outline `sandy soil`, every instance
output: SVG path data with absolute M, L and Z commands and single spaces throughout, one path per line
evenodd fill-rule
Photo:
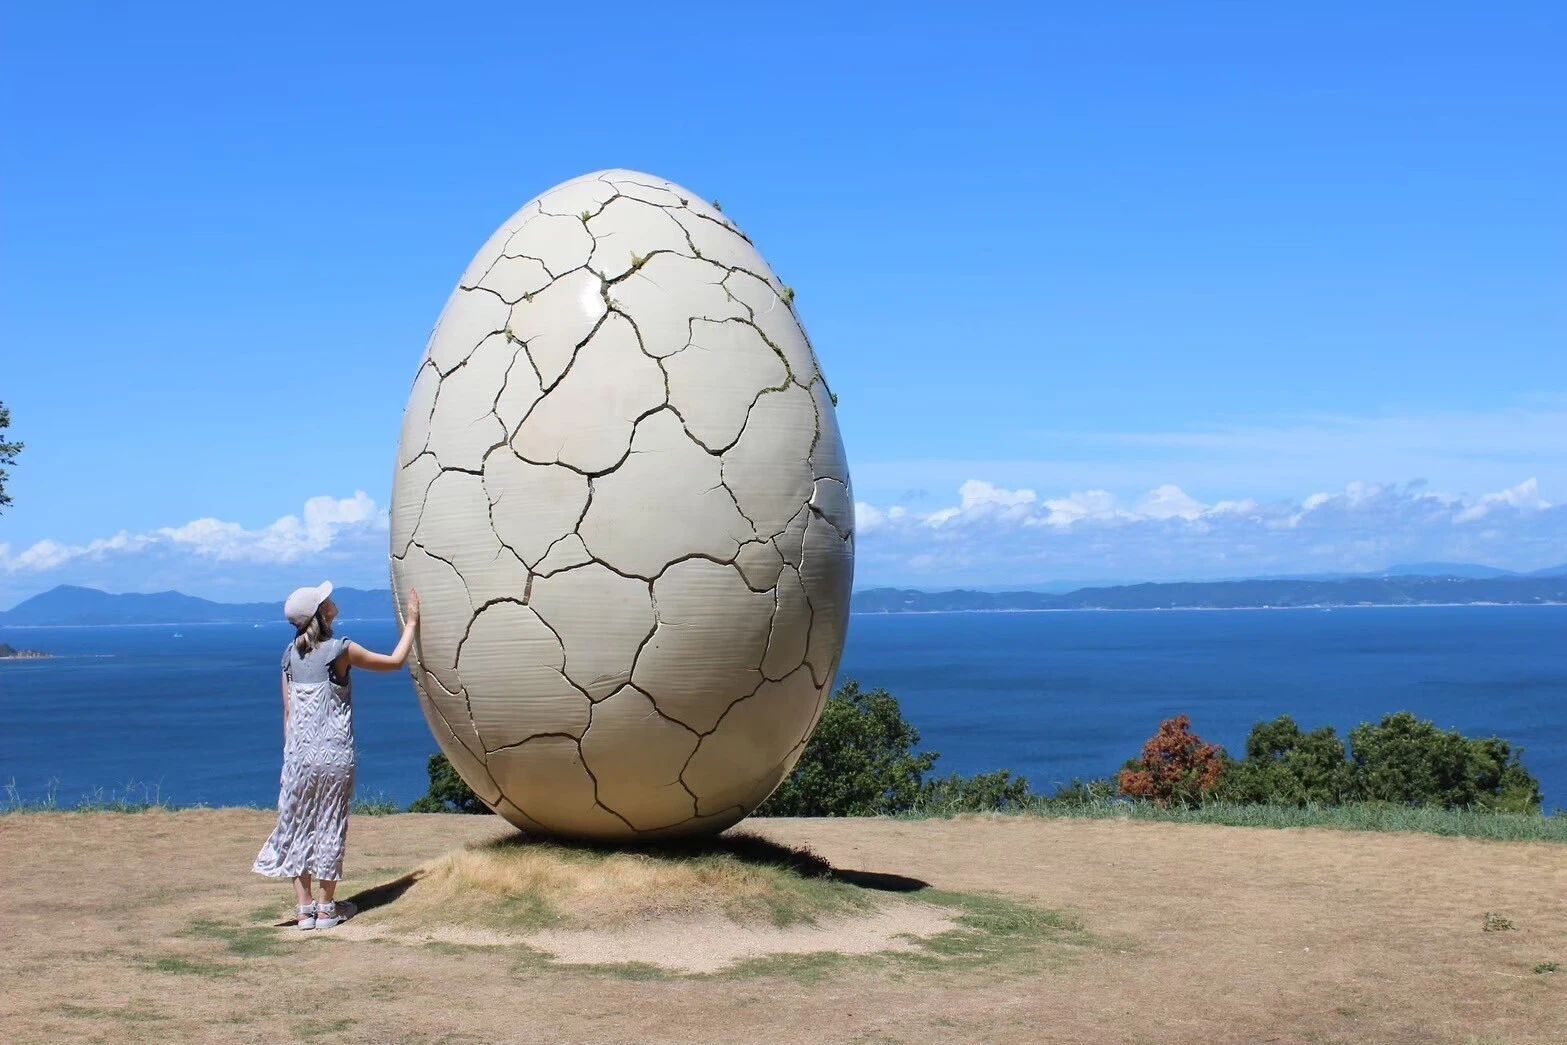
M 929 971 L 869 962 L 815 983 L 785 976 L 635 980 L 590 971 L 541 969 L 505 948 L 478 950 L 284 929 L 227 939 L 210 925 L 263 926 L 289 910 L 289 890 L 247 870 L 274 817 L 265 812 L 228 810 L 137 814 L 0 816 L 0 1041 L 95 1041 L 616 1042 L 1316 1042 L 1567 1042 L 1567 848 L 1430 837 L 1035 819 L 752 821 L 746 827 L 783 843 L 808 845 L 837 868 L 913 877 L 947 890 L 994 891 L 1076 915 L 1099 942 L 1039 971 Z M 353 821 L 346 895 L 387 882 L 452 847 L 497 835 L 504 826 L 492 818 L 406 815 Z M 1482 931 L 1488 911 L 1512 922 L 1512 931 Z M 1565 966 L 1559 974 L 1533 972 L 1550 960 Z
M 893 898 L 860 915 L 822 918 L 813 924 L 797 923 L 782 927 L 766 924 L 739 924 L 720 914 L 675 917 L 606 930 L 552 929 L 520 934 L 463 926 L 419 930 L 416 934 L 383 930 L 373 919 L 355 919 L 333 934 L 343 939 L 446 943 L 477 946 L 526 945 L 562 964 L 593 966 L 633 963 L 676 973 L 714 973 L 735 969 L 749 960 L 787 955 L 810 955 L 825 952 L 852 955 L 922 952 L 918 942 L 959 927 L 948 909 Z

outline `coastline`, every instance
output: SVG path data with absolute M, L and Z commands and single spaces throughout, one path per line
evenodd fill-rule
M 1097 607 L 993 608 L 926 610 L 851 610 L 851 616 L 903 616 L 947 614 L 1062 613 L 1128 613 L 1270 611 L 1327 611 L 1381 609 L 1491 608 L 1536 608 L 1567 607 L 1567 602 L 1504 603 L 1500 602 L 1457 602 L 1453 603 L 1394 603 L 1348 604 L 1333 603 L 1278 606 L 1271 605 L 1249 606 Z
M 906 610 L 850 610 L 850 616 L 908 616 L 958 614 L 1124 613 L 1310 611 L 1344 611 L 1378 609 L 1500 608 L 1567 608 L 1567 602 L 1445 602 L 1441 603 L 1333 603 L 1290 605 L 1127 607 L 972 608 L 966 609 Z M 242 625 L 283 626 L 281 622 L 260 622 L 248 620 L 229 621 L 183 621 L 75 624 L 0 624 L 0 631 L 87 628 L 229 627 Z M 343 618 L 343 623 L 396 623 L 393 617 Z M 5 659 L 55 659 L 47 655 L 43 658 L 0 658 Z

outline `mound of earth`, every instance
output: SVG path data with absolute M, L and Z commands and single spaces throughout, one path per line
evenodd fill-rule
M 926 884 L 911 880 L 840 873 L 806 848 L 782 846 L 745 831 L 716 840 L 633 849 L 563 845 L 503 832 L 500 837 L 446 853 L 393 880 L 365 891 L 357 901 L 369 910 L 333 935 L 341 939 L 393 939 L 476 946 L 524 946 L 567 965 L 631 965 L 685 973 L 716 972 L 749 961 L 783 955 L 865 955 L 918 951 L 920 942 L 962 930 L 957 910 L 904 896 Z

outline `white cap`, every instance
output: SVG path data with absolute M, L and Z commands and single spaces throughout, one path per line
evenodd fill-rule
M 284 608 L 285 617 L 298 628 L 305 627 L 316 613 L 321 604 L 327 600 L 333 589 L 331 581 L 324 581 L 318 586 L 297 588 L 286 600 Z

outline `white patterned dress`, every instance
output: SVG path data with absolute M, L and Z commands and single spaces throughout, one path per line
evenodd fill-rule
M 281 664 L 288 677 L 290 704 L 276 826 L 254 862 L 252 871 L 271 877 L 294 877 L 305 874 L 324 881 L 341 881 L 350 805 L 354 787 L 356 764 L 352 718 L 351 683 L 346 670 L 337 678 L 331 664 L 346 650 L 350 640 L 336 637 L 324 640 L 304 658 L 296 654 L 290 642 Z

